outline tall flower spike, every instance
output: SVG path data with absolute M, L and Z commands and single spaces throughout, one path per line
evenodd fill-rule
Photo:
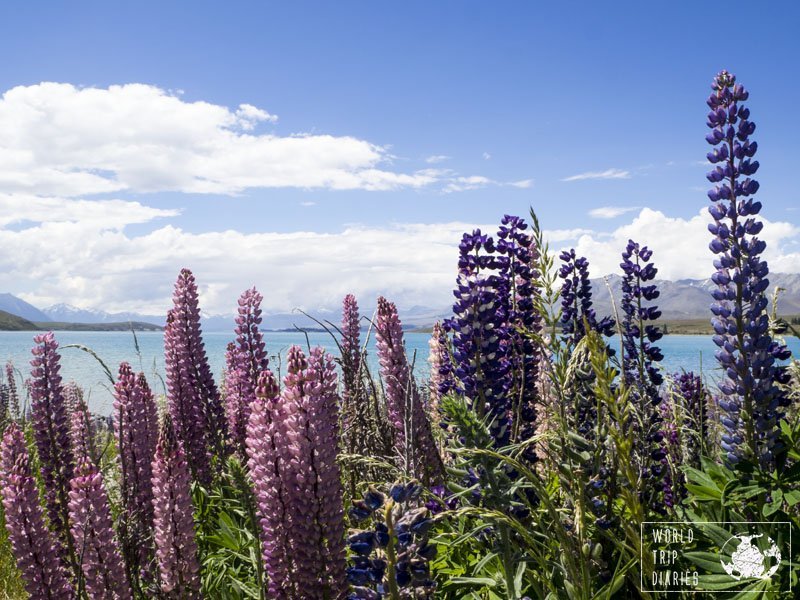
M 290 568 L 292 552 L 289 537 L 289 517 L 288 492 L 283 482 L 286 466 L 282 461 L 283 453 L 279 454 L 276 443 L 285 443 L 287 436 L 285 421 L 287 414 L 281 405 L 278 386 L 272 373 L 268 369 L 261 373 L 254 403 L 248 420 L 247 441 L 248 467 L 259 512 L 260 536 L 263 563 L 268 577 L 268 597 L 279 599 L 289 598 L 292 591 L 290 575 Z M 288 475 L 285 479 L 288 484 Z
M 340 475 L 337 463 L 338 419 L 335 366 L 332 357 L 315 348 L 308 360 L 296 345 L 288 352 L 288 371 L 280 397 L 274 379 L 267 371 L 262 377 L 248 427 L 249 467 L 260 512 L 262 550 L 265 567 L 270 579 L 268 594 L 275 598 L 340 599 L 346 595 L 345 569 L 344 524 Z
M 359 382 L 361 362 L 360 331 L 360 323 L 359 308 L 355 296 L 348 294 L 343 301 L 342 334 L 341 348 L 342 352 L 343 394 L 343 401 L 345 405 L 358 394 L 357 389 Z
M 429 355 L 428 359 L 430 370 L 428 411 L 433 421 L 438 421 L 440 415 L 439 402 L 443 395 L 456 386 L 453 377 L 453 370 L 447 335 L 441 323 L 437 320 L 434 324 L 429 342 Z
M 39 500 L 36 482 L 31 472 L 30 464 L 23 433 L 15 423 L 11 423 L 7 429 L 0 445 L 0 493 L 5 511 L 5 520 L 13 553 L 25 582 L 25 587 L 32 600 L 72 600 L 75 596 L 58 553 L 59 544 L 45 525 Z
M 262 334 L 259 327 L 262 321 L 260 304 L 263 297 L 253 288 L 244 292 L 238 302 L 238 314 L 236 318 L 236 342 L 230 346 L 226 355 L 226 398 L 225 407 L 230 435 L 230 439 L 236 452 L 241 456 L 245 455 L 246 430 L 251 405 L 255 399 L 255 394 L 260 373 L 268 368 L 268 359 Z
M 508 343 L 508 356 L 511 379 L 511 402 L 512 440 L 519 441 L 528 439 L 535 434 L 537 396 L 536 383 L 538 374 L 540 353 L 535 343 L 525 332 L 541 334 L 543 323 L 534 301 L 538 292 L 533 280 L 539 275 L 533 267 L 537 251 L 534 240 L 527 231 L 528 225 L 520 217 L 504 215 L 497 236 L 497 247 L 498 280 L 500 284 L 500 295 L 507 317 Z M 529 460 L 536 460 L 534 446 L 529 446 L 524 453 Z
M 613 318 L 605 317 L 598 321 L 595 311 L 592 307 L 592 292 L 588 269 L 589 265 L 588 260 L 584 257 L 577 257 L 574 249 L 560 253 L 560 258 L 563 263 L 559 271 L 559 276 L 563 281 L 561 291 L 562 314 L 561 318 L 562 330 L 568 345 L 573 348 L 586 335 L 585 322 L 592 329 L 605 336 L 612 336 L 615 324 Z M 613 354 L 613 350 L 609 349 L 609 354 Z
M 718 385 L 722 395 L 719 406 L 726 412 L 721 421 L 725 429 L 721 444 L 727 463 L 734 464 L 746 460 L 759 463 L 764 468 L 773 468 L 779 447 L 778 430 L 788 398 L 778 385 L 788 383 L 789 373 L 778 362 L 790 357 L 788 349 L 770 336 L 765 292 L 769 284 L 767 263 L 760 258 L 767 244 L 757 237 L 764 225 L 757 217 L 762 204 L 752 198 L 760 186 L 752 177 L 760 167 L 758 161 L 751 160 L 757 150 L 756 142 L 749 140 L 756 126 L 750 119 L 750 110 L 743 105 L 749 94 L 731 73 L 722 70 L 714 79 L 707 103 L 710 108 L 707 124 L 711 131 L 705 138 L 714 148 L 707 154 L 708 161 L 717 166 L 706 177 L 716 186 L 707 193 L 712 203 L 708 209 L 714 221 L 708 227 L 713 236 L 709 249 L 715 254 L 713 280 L 717 287 L 712 294 L 715 301 L 712 305 L 715 344 L 720 348 L 715 355 L 727 375 Z
M 78 462 L 75 476 L 71 481 L 70 499 L 69 504 L 71 528 L 88 596 L 93 600 L 130 600 L 132 596 L 115 536 L 107 495 L 103 485 L 103 479 L 96 466 L 88 454 L 77 452 Z
M 622 344 L 623 348 L 622 365 L 626 384 L 631 387 L 631 400 L 638 405 L 640 418 L 635 425 L 634 445 L 640 464 L 643 497 L 657 510 L 661 509 L 660 495 L 661 489 L 657 482 L 661 477 L 665 468 L 671 468 L 667 458 L 671 446 L 662 443 L 665 432 L 671 434 L 672 423 L 667 423 L 664 429 L 661 425 L 665 412 L 659 408 L 661 401 L 659 389 L 663 379 L 655 364 L 664 359 L 661 350 L 653 344 L 663 336 L 661 330 L 650 322 L 658 319 L 662 313 L 651 303 L 660 296 L 655 284 L 651 283 L 658 272 L 651 261 L 653 251 L 630 240 L 622 254 L 621 268 L 623 272 L 621 309 L 623 313 L 622 332 Z M 664 486 L 665 504 L 670 507 L 674 501 L 670 486 Z
M 193 516 L 193 509 L 190 496 L 190 475 L 184 453 L 169 416 L 164 417 L 152 467 L 153 479 L 154 535 L 161 591 L 170 598 L 200 598 L 200 579 Z
M 211 463 L 214 455 L 222 455 L 224 451 L 227 425 L 224 411 L 217 388 L 212 376 L 202 339 L 197 289 L 194 277 L 189 269 L 183 269 L 178 277 L 173 298 L 175 306 L 168 314 L 165 332 L 165 361 L 170 412 L 179 438 L 186 448 L 187 458 L 193 477 L 202 483 L 207 484 L 211 481 Z
M 72 541 L 69 529 L 69 483 L 73 474 L 73 455 L 69 437 L 69 422 L 63 393 L 57 342 L 51 332 L 34 336 L 35 346 L 33 350 L 30 391 L 31 397 L 31 417 L 45 491 L 46 506 L 51 528 L 55 531 L 61 543 L 61 557 L 67 563 L 71 563 L 74 556 Z
M 9 404 L 8 409 L 12 418 L 15 419 L 20 416 L 20 408 L 18 391 L 13 363 L 7 362 L 5 369 L 6 369 L 7 383 L 9 390 Z
M 122 499 L 122 511 L 120 519 L 120 539 L 129 579 L 137 589 L 142 569 L 146 568 L 152 557 L 153 504 L 152 466 L 158 435 L 157 406 L 143 373 L 136 376 L 128 363 L 122 362 L 119 368 L 119 374 L 114 390 L 114 428 L 119 451 L 119 462 L 122 479 L 121 491 Z
M 75 457 L 88 456 L 95 462 L 98 458 L 94 437 L 95 435 L 95 427 L 85 401 L 81 398 L 70 415 L 70 437 L 73 453 Z
M 710 396 L 703 383 L 702 378 L 690 371 L 673 374 L 673 378 L 675 390 L 673 394 L 681 405 L 684 418 L 689 420 L 688 427 L 683 428 L 686 433 L 686 464 L 695 468 L 700 468 L 700 456 L 707 453 L 709 433 L 709 406 Z
M 479 229 L 469 234 L 465 233 L 459 247 L 457 287 L 454 293 L 453 317 L 445 322 L 445 329 L 452 333 L 452 343 L 456 377 L 458 381 L 457 390 L 470 400 L 479 417 L 489 416 L 492 434 L 498 446 L 505 446 L 510 439 L 510 405 L 509 393 L 512 382 L 508 357 L 509 342 L 503 289 L 499 289 L 496 271 L 498 266 L 493 238 L 482 234 Z
M 381 296 L 378 300 L 377 318 L 375 326 L 378 357 L 384 384 L 388 414 L 395 431 L 396 446 L 405 454 L 406 463 L 416 477 L 421 478 L 430 483 L 439 482 L 444 478 L 444 468 L 432 434 L 430 422 L 423 405 L 406 356 L 401 323 L 398 316 L 396 306 Z

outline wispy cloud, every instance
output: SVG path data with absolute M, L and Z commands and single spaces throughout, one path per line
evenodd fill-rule
M 514 181 L 507 184 L 513 187 L 525 189 L 533 187 L 534 179 L 523 179 L 525 180 Z
M 450 160 L 451 157 L 446 155 L 433 155 L 426 158 L 425 161 L 429 164 L 437 164 L 445 161 Z
M 602 219 L 610 219 L 618 217 L 629 212 L 633 212 L 639 209 L 641 207 L 635 207 L 604 206 L 593 209 L 588 212 L 591 217 Z
M 496 182 L 484 176 L 474 176 L 462 177 L 460 176 L 452 178 L 443 191 L 447 193 L 457 192 L 482 188 L 491 184 L 495 184 Z
M 571 182 L 569 181 L 591 180 L 618 179 L 629 179 L 631 176 L 629 171 L 615 168 L 611 168 L 604 171 L 593 171 L 585 172 L 564 178 L 560 181 Z
M 483 152 L 483 156 L 484 160 L 489 160 L 493 157 L 487 152 Z

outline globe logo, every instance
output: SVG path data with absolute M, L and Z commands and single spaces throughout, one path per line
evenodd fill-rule
M 731 537 L 722 547 L 722 554 L 726 556 L 730 555 L 730 563 L 723 557 L 720 562 L 727 574 L 736 580 L 751 578 L 765 580 L 770 579 L 777 570 L 781 560 L 781 554 L 775 542 L 770 538 L 765 538 L 769 548 L 763 551 L 757 546 L 753 544 L 752 540 L 761 538 L 763 534 L 756 535 L 740 535 Z

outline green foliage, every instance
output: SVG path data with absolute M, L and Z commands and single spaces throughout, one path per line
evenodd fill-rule
M 208 490 L 196 484 L 192 488 L 197 536 L 198 549 L 201 560 L 202 588 L 206 597 L 236 600 L 254 599 L 263 600 L 264 587 L 254 499 L 243 467 L 236 458 L 231 458 L 226 465 L 227 469 Z

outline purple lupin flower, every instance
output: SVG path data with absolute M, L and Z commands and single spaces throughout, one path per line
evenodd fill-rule
M 73 454 L 69 437 L 69 422 L 63 392 L 57 343 L 51 331 L 34 337 L 35 346 L 32 351 L 30 392 L 31 398 L 31 417 L 45 491 L 46 504 L 50 525 L 61 542 L 61 555 L 66 564 L 73 563 L 74 552 L 69 526 L 69 483 L 73 475 Z
M 258 508 L 260 527 L 260 537 L 263 563 L 268 577 L 268 593 L 270 598 L 280 599 L 291 598 L 292 582 L 290 578 L 290 568 L 292 552 L 288 535 L 289 521 L 288 493 L 284 485 L 284 474 L 286 466 L 283 462 L 283 453 L 279 453 L 276 444 L 285 440 L 285 422 L 286 414 L 281 405 L 278 386 L 272 373 L 267 368 L 260 376 L 255 399 L 252 405 L 248 422 L 246 443 L 248 459 L 248 467 Z
M 562 330 L 568 345 L 574 348 L 585 335 L 585 321 L 591 329 L 605 336 L 612 336 L 615 323 L 611 317 L 604 317 L 598 321 L 595 311 L 592 306 L 592 292 L 588 269 L 589 265 L 588 260 L 584 257 L 577 257 L 574 249 L 560 253 L 560 258 L 563 263 L 559 271 L 559 276 L 563 281 L 561 289 L 561 295 L 562 313 L 561 318 Z M 608 349 L 609 355 L 613 354 L 612 349 Z
M 9 397 L 8 406 L 8 410 L 12 419 L 17 419 L 20 415 L 20 408 L 18 391 L 13 363 L 7 362 L 5 367 Z
M 31 472 L 29 459 L 23 433 L 15 423 L 11 423 L 5 432 L 0 448 L 0 493 L 3 503 L 6 525 L 13 553 L 25 582 L 25 587 L 32 600 L 73 600 L 75 594 L 67 578 L 67 574 L 59 555 L 60 544 L 45 525 L 35 480 Z
M 267 369 L 269 363 L 262 334 L 259 327 L 262 321 L 260 304 L 263 298 L 256 288 L 244 291 L 238 302 L 238 314 L 236 318 L 236 342 L 228 348 L 226 356 L 226 397 L 225 408 L 231 441 L 236 452 L 243 457 L 245 453 L 246 430 L 251 405 L 254 400 L 260 373 Z
M 662 425 L 661 432 L 663 439 L 663 452 L 660 459 L 661 465 L 660 471 L 664 506 L 671 508 L 681 501 L 685 495 L 684 480 L 683 473 L 677 468 L 681 463 L 681 446 L 677 422 L 675 402 L 668 395 L 659 406 Z
M 650 322 L 657 320 L 662 314 L 652 302 L 660 296 L 656 284 L 648 283 L 655 279 L 657 270 L 651 261 L 652 251 L 629 239 L 622 255 L 621 268 L 623 272 L 621 309 L 623 313 L 622 330 L 622 366 L 625 383 L 631 388 L 631 400 L 638 404 L 640 419 L 634 427 L 636 431 L 634 447 L 640 461 L 642 487 L 641 492 L 646 501 L 657 510 L 661 508 L 658 480 L 666 469 L 670 468 L 668 460 L 669 441 L 662 442 L 665 430 L 661 427 L 664 411 L 658 408 L 662 401 L 658 392 L 663 379 L 655 364 L 664 358 L 659 348 L 653 344 L 663 336 L 661 330 Z M 669 507 L 673 505 L 674 499 L 667 485 L 663 490 L 671 496 L 663 502 Z M 675 423 L 666 423 L 667 428 Z
M 168 414 L 164 416 L 152 468 L 153 478 L 154 536 L 161 591 L 170 598 L 200 598 L 200 579 L 193 516 L 193 509 L 190 496 L 190 474 L 185 455 Z
M 146 568 L 152 556 L 153 500 L 152 475 L 152 464 L 158 437 L 157 407 L 143 372 L 136 376 L 128 363 L 122 362 L 119 368 L 119 374 L 114 390 L 114 429 L 119 451 L 119 463 L 122 480 L 121 491 L 123 508 L 120 520 L 120 534 L 122 550 L 130 579 L 136 588 L 142 570 Z
M 687 465 L 700 469 L 700 457 L 706 451 L 709 434 L 709 412 L 707 404 L 710 400 L 710 396 L 707 391 L 700 376 L 690 371 L 673 374 L 674 392 L 682 406 L 682 412 L 689 421 L 688 427 L 683 429 L 686 433 L 686 444 L 687 455 L 685 459 Z
M 331 597 L 342 597 L 346 587 L 345 530 L 341 474 L 337 460 L 339 433 L 339 418 L 336 369 L 332 356 L 323 352 L 318 346 L 311 351 L 304 392 L 308 416 L 308 436 L 314 451 L 313 471 L 317 479 L 316 493 L 318 506 L 318 518 L 322 536 L 325 541 L 325 579 L 332 592 Z
M 356 398 L 360 379 L 361 361 L 360 332 L 360 316 L 357 301 L 354 295 L 348 293 L 343 301 L 341 353 L 343 380 L 343 401 L 345 405 L 352 399 Z
M 760 186 L 752 177 L 760 167 L 758 161 L 751 160 L 757 150 L 757 143 L 749 139 L 756 126 L 750 119 L 750 110 L 743 105 L 750 94 L 726 71 L 721 71 L 714 79 L 707 103 L 710 108 L 707 124 L 711 131 L 705 138 L 714 147 L 706 156 L 716 167 L 706 175 L 716 186 L 707 193 L 712 203 L 708 209 L 714 221 L 708 227 L 713 236 L 709 249 L 715 254 L 713 280 L 717 287 L 712 294 L 715 302 L 711 307 L 713 313 L 714 341 L 719 348 L 715 356 L 725 371 L 725 377 L 718 386 L 722 394 L 720 406 L 726 413 L 721 420 L 725 430 L 721 444 L 727 462 L 732 465 L 744 460 L 758 463 L 765 468 L 773 468 L 779 448 L 778 430 L 789 397 L 779 386 L 788 382 L 789 373 L 778 361 L 789 359 L 790 351 L 769 334 L 768 303 L 765 292 L 769 284 L 767 263 L 760 258 L 767 244 L 757 237 L 764 225 L 757 217 L 762 205 L 752 198 Z
M 308 361 L 298 346 L 291 346 L 287 357 L 288 367 L 280 397 L 273 376 L 267 370 L 262 376 L 248 426 L 248 464 L 259 509 L 263 560 L 269 579 L 269 595 L 275 598 L 344 598 L 347 591 L 341 478 L 337 462 L 338 442 L 338 396 L 336 392 L 336 373 L 333 359 L 318 348 L 314 349 Z
M 505 446 L 510 440 L 510 404 L 509 392 L 512 384 L 508 354 L 509 348 L 504 296 L 495 271 L 498 265 L 493 238 L 482 234 L 480 230 L 476 230 L 471 234 L 465 233 L 459 247 L 457 287 L 454 293 L 453 317 L 445 322 L 445 329 L 452 333 L 453 358 L 458 391 L 468 398 L 479 417 L 489 416 L 491 431 L 497 446 Z
M 70 415 L 70 440 L 74 457 L 89 456 L 93 461 L 97 461 L 98 455 L 95 444 L 95 427 L 85 401 L 81 398 Z
M 131 590 L 126 578 L 122 560 L 114 533 L 107 495 L 103 485 L 103 479 L 89 455 L 80 451 L 88 449 L 85 444 L 75 451 L 78 458 L 78 465 L 71 483 L 69 509 L 72 535 L 84 580 L 87 594 L 91 600 L 128 600 L 132 598 Z M 82 419 L 76 418 L 74 422 L 79 423 Z
M 407 466 L 412 470 L 414 476 L 430 483 L 440 482 L 444 476 L 444 468 L 432 434 L 430 422 L 423 405 L 406 356 L 401 323 L 395 305 L 384 298 L 379 296 L 375 327 L 378 357 L 385 389 L 387 409 L 395 434 L 396 446 L 403 451 Z
M 168 314 L 165 332 L 165 361 L 170 412 L 179 438 L 185 446 L 189 465 L 194 478 L 207 485 L 211 479 L 211 462 L 214 455 L 224 454 L 227 427 L 224 409 L 208 363 L 201 332 L 197 288 L 194 277 L 189 269 L 182 269 L 176 283 L 173 297 L 174 307 Z
M 498 230 L 496 247 L 497 253 L 498 280 L 501 300 L 505 306 L 510 380 L 512 440 L 519 441 L 528 439 L 535 434 L 537 394 L 536 383 L 538 377 L 540 353 L 535 343 L 527 333 L 540 334 L 543 326 L 542 318 L 535 305 L 538 289 L 533 285 L 538 273 L 533 267 L 538 252 L 534 240 L 527 232 L 528 226 L 520 217 L 505 215 Z M 524 453 L 528 460 L 536 461 L 534 446 L 528 446 Z

